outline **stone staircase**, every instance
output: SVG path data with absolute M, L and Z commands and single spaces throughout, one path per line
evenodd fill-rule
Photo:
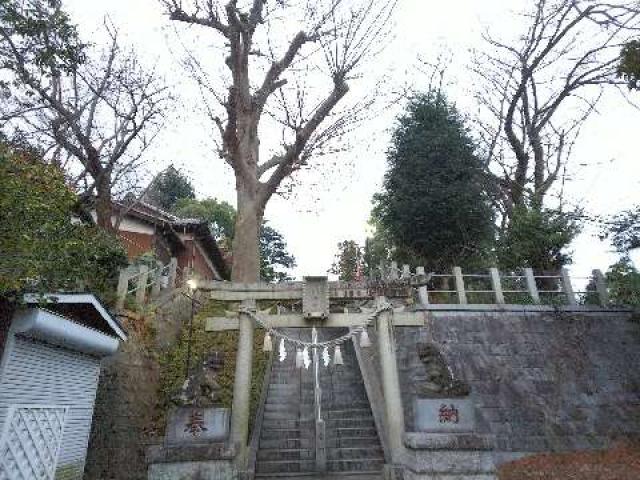
M 320 367 L 320 384 L 322 391 L 322 418 L 326 421 L 327 468 L 328 472 L 354 473 L 372 475 L 379 475 L 384 465 L 384 457 L 353 345 L 350 341 L 341 345 L 344 366 Z M 333 338 L 347 331 L 335 329 L 319 329 L 319 339 Z
M 273 362 L 265 406 L 256 463 L 256 477 L 268 477 L 277 478 L 293 474 L 310 473 L 315 472 L 315 440 L 313 382 L 312 370 L 297 369 L 295 365 L 295 352 L 289 351 L 286 360 L 280 363 L 276 350 Z M 301 332 L 289 328 L 285 333 L 297 337 Z M 278 345 L 274 341 L 276 349 Z
M 344 365 L 340 366 L 320 367 L 319 376 L 322 393 L 322 416 L 326 425 L 327 472 L 323 474 L 317 473 L 315 460 L 314 377 L 313 365 L 308 369 L 296 369 L 295 364 L 295 353 L 290 351 L 286 360 L 280 364 L 275 354 L 265 407 L 256 464 L 256 478 L 329 479 L 380 480 L 384 462 L 384 457 L 353 347 L 349 341 L 342 345 Z M 347 331 L 336 329 L 320 329 L 318 338 L 333 338 Z M 287 331 L 286 333 L 310 339 L 310 329 Z

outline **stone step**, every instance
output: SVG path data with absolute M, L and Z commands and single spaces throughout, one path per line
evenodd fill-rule
M 265 418 L 263 421 L 263 430 L 311 430 L 315 428 L 315 419 L 311 416 L 294 419 L 288 418 Z M 341 431 L 348 428 L 361 430 L 364 429 L 368 431 L 375 428 L 375 423 L 372 417 L 362 417 L 360 418 L 336 419 L 328 419 L 326 422 L 326 428 L 332 432 L 337 430 Z
M 361 447 L 354 447 L 332 448 L 328 449 L 328 460 L 354 460 L 366 458 L 383 458 L 384 456 L 382 448 L 379 444 L 375 446 Z
M 369 409 L 369 402 L 362 400 L 355 400 L 351 402 L 342 402 L 334 403 L 330 405 L 323 405 L 322 411 L 342 410 L 351 409 L 349 408 L 358 409 Z
M 312 438 L 315 434 L 315 430 L 310 430 L 306 431 L 298 429 L 271 429 L 261 431 L 261 435 L 260 438 L 265 440 L 272 439 L 289 439 L 308 438 Z
M 321 384 L 340 383 L 344 383 L 353 381 L 361 383 L 364 382 L 362 378 L 359 371 L 357 372 L 342 373 L 337 375 L 326 376 L 320 375 L 319 378 Z
M 256 461 L 256 473 L 276 473 L 299 472 L 315 472 L 315 460 L 283 460 L 281 461 Z
M 306 438 L 274 438 L 266 439 L 261 437 L 259 444 L 259 451 L 262 449 L 315 449 L 315 439 L 310 437 Z
M 349 405 L 356 402 L 361 404 L 366 405 L 365 401 L 366 397 L 362 394 L 352 392 L 348 392 L 332 393 L 323 392 L 322 397 L 322 405 L 327 408 L 331 408 L 335 405 Z M 303 396 L 302 399 L 306 402 L 307 397 Z
M 272 393 L 276 391 L 296 391 L 300 388 L 298 384 L 270 384 L 268 388 L 268 393 Z
M 272 384 L 274 379 L 285 378 L 290 381 L 287 383 L 298 385 L 301 383 L 312 383 L 312 378 L 307 379 L 303 377 L 302 379 L 298 373 L 298 372 L 275 371 L 271 371 L 270 382 Z
M 304 379 L 306 373 L 301 373 L 299 369 L 295 368 L 276 368 L 271 370 L 272 375 L 288 375 L 290 379 L 299 381 L 300 379 Z
M 375 424 L 374 420 L 372 416 L 356 418 L 331 418 L 325 421 L 327 428 L 331 429 L 338 428 L 375 428 Z
M 312 409 L 307 410 L 297 411 L 290 411 L 281 410 L 269 411 L 265 411 L 264 415 L 263 420 L 298 420 L 302 421 L 314 419 L 314 413 Z
M 370 458 L 362 458 L 355 460 L 327 460 L 327 470 L 331 472 L 362 471 L 382 471 L 384 466 L 384 459 L 380 457 L 372 457 Z
M 311 429 L 315 428 L 315 422 L 313 417 L 308 419 L 297 419 L 293 420 L 287 419 L 264 419 L 262 427 L 265 430 L 282 428 L 289 429 Z
M 266 405 L 287 405 L 296 406 L 296 405 L 307 406 L 308 405 L 313 407 L 314 402 L 313 401 L 313 395 L 308 398 L 304 398 L 302 399 L 298 397 L 297 400 L 290 397 L 283 397 L 269 398 L 265 404 Z
M 294 400 L 299 400 L 301 396 L 307 398 L 314 399 L 313 391 L 304 392 L 300 392 L 296 390 L 291 392 L 272 392 L 268 393 L 267 401 L 274 402 L 286 402 L 293 403 Z
M 349 388 L 345 388 L 335 389 L 322 387 L 322 391 L 323 397 L 334 395 L 351 395 L 362 399 L 366 399 L 367 397 L 365 388 L 362 386 L 356 386 Z M 311 389 L 308 393 L 314 393 Z M 303 395 L 307 393 L 305 390 L 305 392 L 302 392 Z
M 371 410 L 367 407 L 368 408 L 348 408 L 340 410 L 333 409 L 325 410 L 325 414 L 327 419 L 342 418 L 354 418 L 367 417 L 372 416 Z
M 341 382 L 333 385 L 329 384 L 322 384 L 320 385 L 323 391 L 332 391 L 336 392 L 347 391 L 365 391 L 364 383 L 360 382 L 352 382 L 344 381 L 346 382 Z
M 282 461 L 289 460 L 315 460 L 315 450 L 307 449 L 283 449 L 279 448 L 273 449 L 268 449 L 264 448 L 259 450 L 257 455 L 258 461 L 263 460 L 278 460 Z
M 351 437 L 329 438 L 326 439 L 326 444 L 327 448 L 337 448 L 360 447 L 376 447 L 380 445 L 379 440 L 377 436 L 373 436 L 369 437 Z
M 281 372 L 272 372 L 270 379 L 270 385 L 276 384 L 280 384 L 284 383 L 292 385 L 298 385 L 303 384 L 312 385 L 312 378 L 308 379 L 300 378 L 297 374 L 293 373 Z M 287 382 L 283 382 L 284 379 Z
M 267 402 L 265 405 L 265 412 L 286 411 L 314 410 L 314 405 L 309 403 L 305 404 L 297 403 L 293 402 L 289 403 L 273 403 Z
M 380 472 L 370 471 L 366 471 L 362 472 L 335 473 L 329 472 L 323 474 L 311 473 L 256 473 L 255 478 L 285 478 L 288 480 L 382 480 L 382 476 Z
M 322 404 L 331 407 L 332 403 L 344 403 L 345 399 L 353 402 L 366 403 L 367 398 L 365 390 L 354 390 L 331 391 L 329 390 L 322 390 Z M 268 403 L 294 403 L 295 399 L 304 403 L 313 402 L 315 397 L 315 392 L 311 390 L 310 391 L 289 393 L 269 393 L 267 399 Z
M 328 438 L 343 437 L 377 437 L 377 430 L 373 427 L 366 428 L 352 427 L 334 427 L 336 428 L 326 427 L 326 435 Z

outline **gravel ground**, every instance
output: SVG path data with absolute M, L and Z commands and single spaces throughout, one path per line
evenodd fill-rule
M 640 480 L 640 443 L 620 445 L 605 451 L 585 451 L 557 454 L 542 454 L 529 457 L 502 465 L 499 469 L 499 480 Z

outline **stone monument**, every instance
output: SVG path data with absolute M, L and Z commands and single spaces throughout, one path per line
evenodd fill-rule
M 149 469 L 148 480 L 185 480 L 189 479 L 210 480 L 216 479 L 231 480 L 238 478 L 233 465 L 235 450 L 229 441 L 229 425 L 230 413 L 228 408 L 220 407 L 220 387 L 216 379 L 225 362 L 221 353 L 215 352 L 203 360 L 193 374 L 189 376 L 173 397 L 173 401 L 176 406 L 169 413 L 164 444 L 150 448 L 148 454 Z
M 426 379 L 416 386 L 416 396 L 414 407 L 416 430 L 430 432 L 450 432 L 473 431 L 475 423 L 473 406 L 469 398 L 470 390 L 469 386 L 461 380 L 454 377 L 453 373 L 436 345 L 429 343 L 418 343 L 417 349 L 418 356 L 424 365 L 426 372 Z
M 415 387 L 416 396 L 414 402 L 415 432 L 410 432 L 405 435 L 405 444 L 407 448 L 408 470 L 405 477 L 409 479 L 417 479 L 437 477 L 468 478 L 487 480 L 494 478 L 495 468 L 491 452 L 493 445 L 492 438 L 476 433 L 475 410 L 471 396 L 471 390 L 468 384 L 455 376 L 437 346 L 431 343 L 418 343 L 417 354 L 424 366 L 426 376 Z

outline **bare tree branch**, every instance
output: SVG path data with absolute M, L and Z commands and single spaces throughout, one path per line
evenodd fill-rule
M 205 113 L 213 122 L 216 135 L 221 135 L 218 153 L 233 169 L 236 179 L 238 214 L 233 250 L 238 261 L 233 268 L 233 279 L 253 280 L 257 271 L 257 226 L 261 222 L 267 202 L 285 179 L 308 162 L 315 153 L 331 151 L 329 144 L 338 141 L 341 134 L 349 131 L 351 115 L 336 112 L 338 105 L 343 103 L 351 82 L 359 77 L 359 68 L 382 48 L 396 0 L 290 0 L 248 0 L 244 2 L 205 0 L 164 0 L 170 18 L 185 23 L 208 26 L 226 55 L 221 80 L 208 74 L 207 57 L 191 60 L 190 72 L 199 84 L 204 97 Z M 267 122 L 275 135 L 259 136 Z M 357 101 L 351 107 L 357 112 Z
M 169 97 L 166 88 L 152 72 L 144 71 L 133 54 L 122 52 L 116 30 L 106 25 L 112 41 L 101 59 L 95 54 L 74 70 L 67 72 L 52 70 L 48 76 L 43 76 L 31 68 L 23 53 L 13 44 L 11 33 L 0 27 L 0 37 L 10 49 L 13 63 L 12 74 L 28 90 L 15 92 L 12 101 L 0 106 L 3 118 L 10 120 L 3 123 L 5 128 L 27 128 L 27 134 L 47 152 L 52 152 L 57 162 L 62 149 L 75 164 L 66 164 L 69 177 L 75 177 L 74 184 L 79 185 L 81 175 L 89 175 L 93 182 L 86 182 L 96 194 L 98 222 L 103 228 L 111 228 L 111 204 L 114 186 L 122 179 L 131 175 L 139 164 L 142 155 L 161 127 Z M 32 108 L 22 108 L 26 104 L 31 104 Z
M 567 163 L 581 126 L 594 111 L 605 86 L 621 84 L 621 80 L 616 77 L 616 69 L 621 45 L 629 35 L 629 26 L 640 18 L 640 12 L 604 3 L 584 0 L 536 0 L 535 4 L 523 16 L 528 23 L 526 33 L 513 42 L 496 39 L 485 35 L 486 49 L 482 52 L 477 52 L 473 70 L 479 79 L 477 97 L 480 109 L 477 125 L 478 136 L 482 140 L 488 166 L 495 165 L 501 173 L 497 181 L 505 187 L 503 202 L 508 213 L 515 206 L 530 202 L 534 207 L 541 207 L 546 195 Z

